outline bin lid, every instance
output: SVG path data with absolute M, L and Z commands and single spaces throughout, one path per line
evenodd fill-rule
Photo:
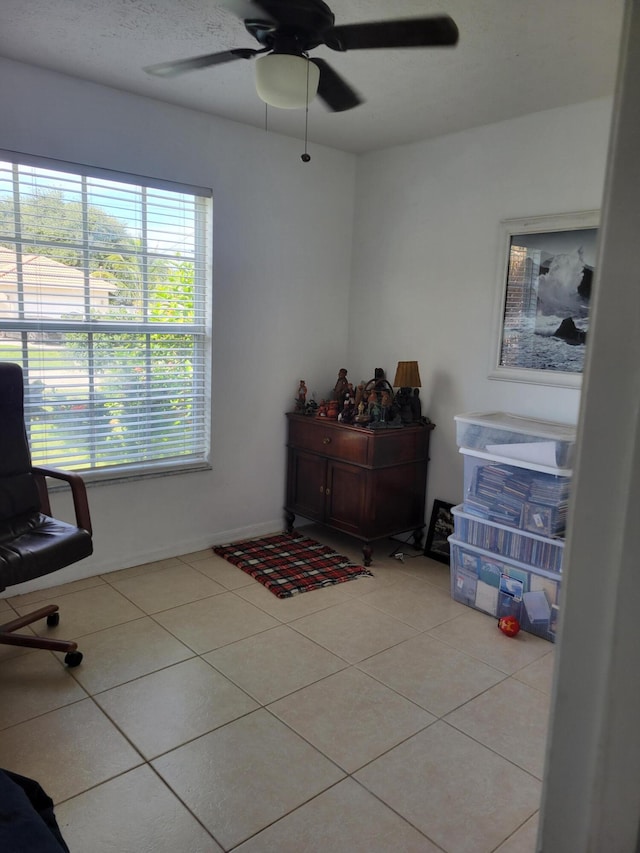
M 528 417 L 497 411 L 499 412 L 473 413 L 460 414 L 453 416 L 456 422 L 509 430 L 554 440 L 576 442 L 576 425 Z

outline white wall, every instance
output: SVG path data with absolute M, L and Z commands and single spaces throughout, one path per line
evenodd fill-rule
M 331 387 L 346 357 L 348 294 L 350 276 L 355 168 L 355 156 L 313 145 L 310 164 L 300 162 L 300 142 L 245 126 L 5 60 L 0 60 L 0 148 L 209 187 L 214 193 L 214 297 L 213 316 L 212 471 L 92 487 L 89 494 L 95 530 L 95 556 L 56 575 L 54 583 L 205 547 L 214 543 L 282 528 L 285 474 L 285 411 L 291 409 L 300 377 L 321 394 Z M 68 515 L 67 501 L 56 500 L 56 509 Z
M 452 420 L 455 413 L 499 409 L 567 421 L 578 418 L 579 391 L 489 380 L 499 249 L 499 222 L 505 218 L 597 208 L 601 202 L 611 106 L 608 99 L 542 113 L 421 143 L 359 157 L 315 146 L 310 164 L 301 164 L 298 141 L 5 60 L 0 60 L 0 147 L 214 188 L 213 471 L 91 488 L 90 500 L 96 528 L 94 557 L 66 570 L 55 582 L 203 547 L 218 541 L 279 528 L 284 490 L 284 417 L 301 377 L 321 397 L 333 384 L 338 367 L 346 366 L 353 381 L 371 378 L 375 367 L 384 367 L 392 379 L 397 360 L 419 359 L 423 383 L 423 409 L 434 421 L 427 508 L 435 497 L 456 502 L 461 499 L 462 469 Z
M 421 371 L 423 410 L 437 425 L 432 437 L 427 512 L 434 498 L 456 502 L 462 499 L 462 462 L 455 443 L 454 415 L 466 412 L 499 410 L 576 423 L 581 392 L 573 389 L 489 380 L 500 250 L 500 220 L 599 208 L 601 203 L 612 102 L 606 99 L 537 114 L 420 143 L 372 153 L 358 158 L 354 260 L 351 294 L 349 366 L 357 373 L 373 375 L 373 367 L 384 367 L 392 381 L 397 360 L 418 359 Z

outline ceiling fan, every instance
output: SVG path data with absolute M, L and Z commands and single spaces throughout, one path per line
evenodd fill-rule
M 250 59 L 260 56 L 256 63 L 256 89 L 264 102 L 280 108 L 305 107 L 317 94 L 331 111 L 342 111 L 354 108 L 364 101 L 359 94 L 323 59 L 308 57 L 309 52 L 321 44 L 340 52 L 361 49 L 454 46 L 458 40 L 458 29 L 454 21 L 447 15 L 368 22 L 334 26 L 335 18 L 330 8 L 321 0 L 247 0 L 242 4 L 240 14 L 246 29 L 260 44 L 260 48 L 236 48 L 226 51 L 152 65 L 143 69 L 150 74 L 165 77 L 172 77 L 187 72 L 240 59 Z

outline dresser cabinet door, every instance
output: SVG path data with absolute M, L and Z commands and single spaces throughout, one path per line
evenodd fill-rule
M 325 459 L 319 456 L 301 451 L 290 449 L 289 453 L 287 505 L 295 512 L 310 520 L 324 521 L 325 509 L 326 471 L 327 463 Z
M 361 467 L 345 463 L 329 461 L 327 471 L 326 504 L 326 523 L 336 528 L 351 534 L 358 535 L 361 529 L 365 511 L 364 506 L 367 482 L 369 475 L 367 471 Z

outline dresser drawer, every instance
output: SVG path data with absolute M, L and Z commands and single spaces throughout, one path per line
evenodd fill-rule
M 317 418 L 306 418 L 302 420 L 289 420 L 289 446 L 335 459 L 360 464 L 367 464 L 369 449 L 369 442 L 373 437 L 363 430 L 355 429 L 343 426 L 331 421 Z

